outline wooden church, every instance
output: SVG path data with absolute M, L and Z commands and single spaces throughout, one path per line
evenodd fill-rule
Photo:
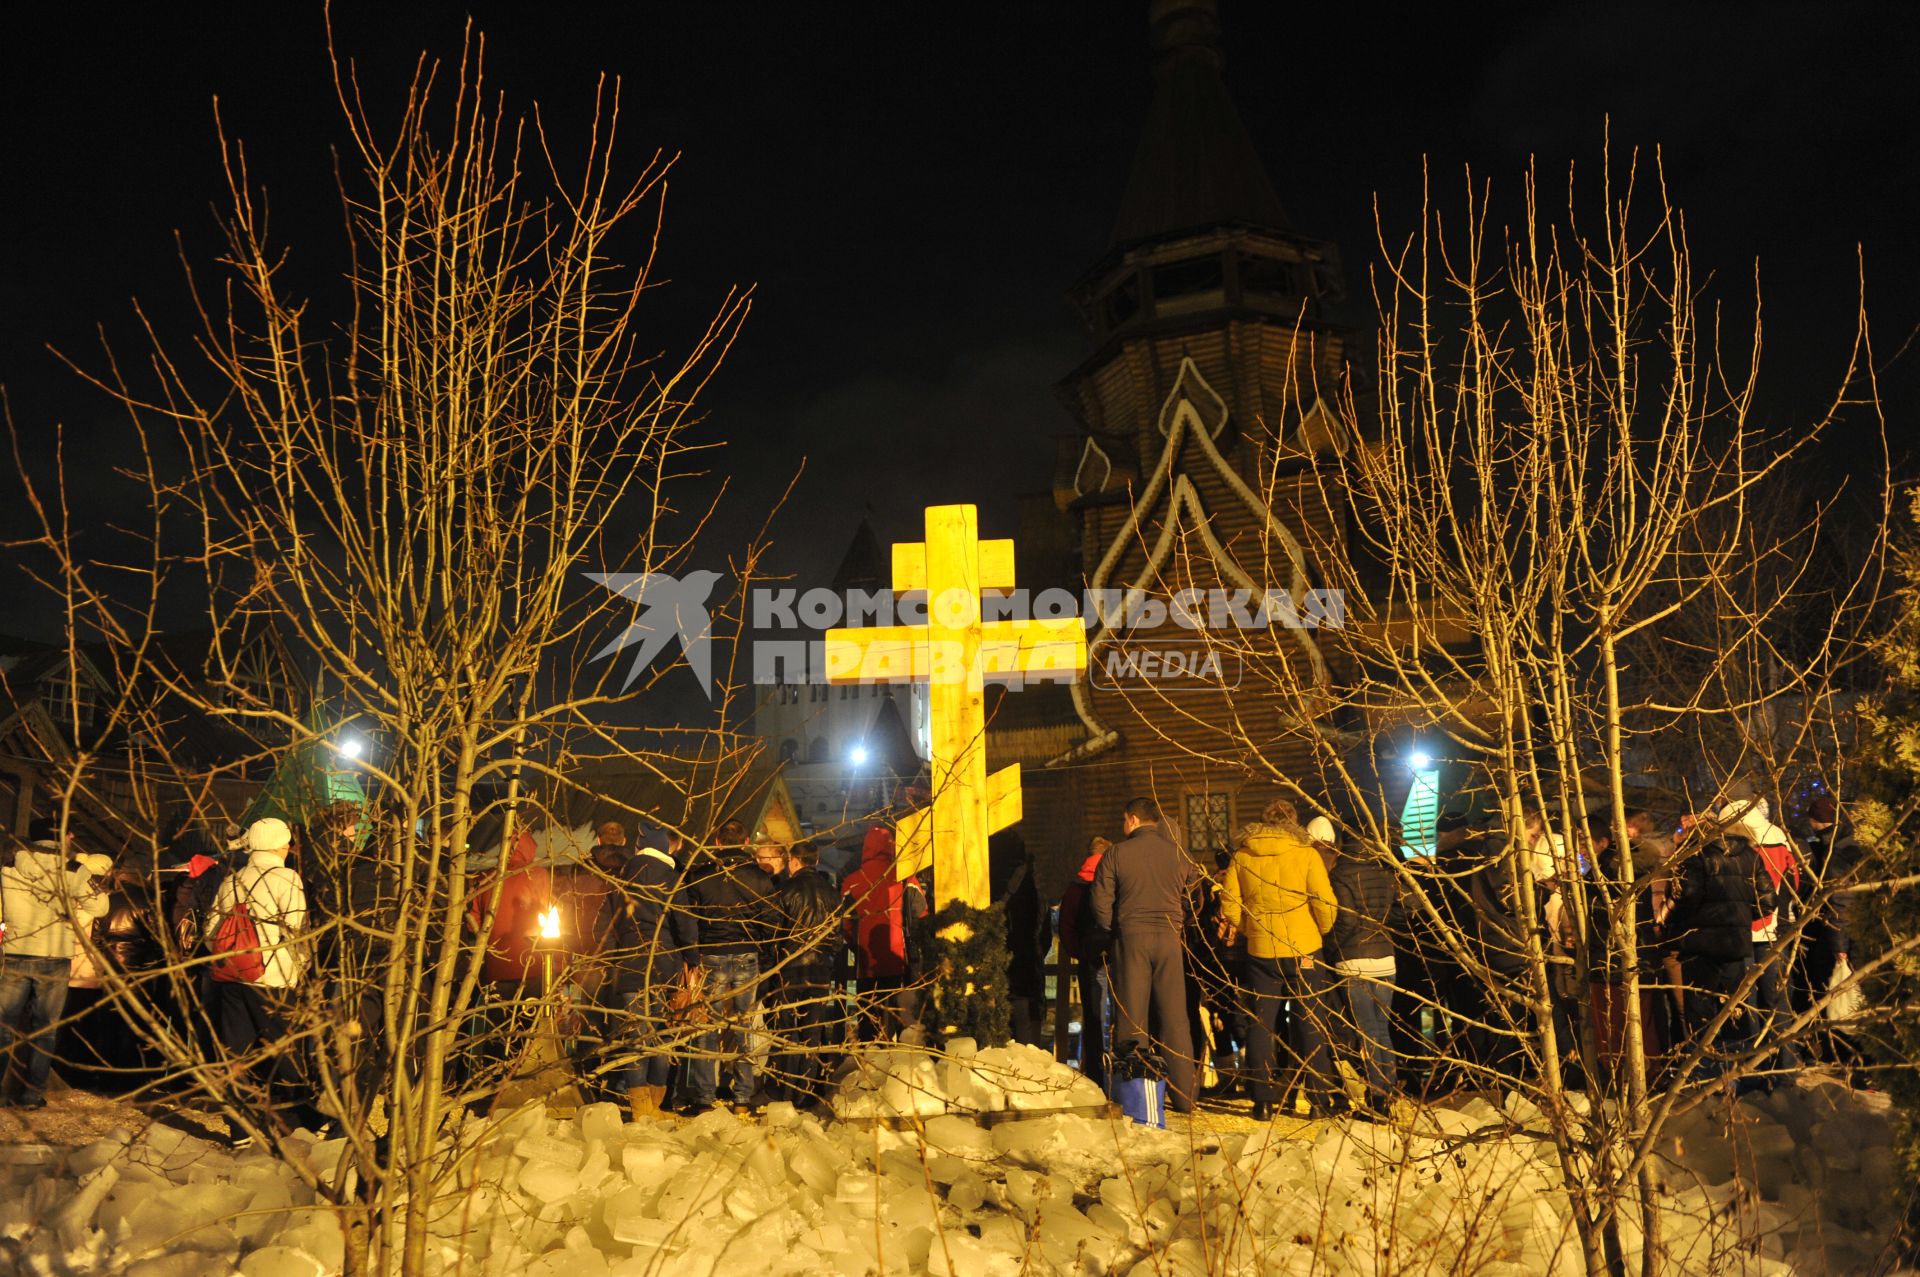
M 1335 680 L 1340 660 L 1318 630 L 1277 624 L 1221 634 L 1156 614 L 1149 600 L 1285 597 L 1310 611 L 1326 555 L 1345 553 L 1348 514 L 1322 462 L 1351 445 L 1333 405 L 1348 388 L 1348 335 L 1328 314 L 1343 285 L 1335 246 L 1294 230 L 1227 90 L 1213 0 L 1159 0 L 1150 7 L 1154 57 L 1152 101 L 1108 249 L 1070 293 L 1091 335 L 1091 351 L 1059 387 L 1079 429 L 1062 443 L 1052 487 L 1053 503 L 1075 530 L 1075 583 L 1111 612 L 1089 631 L 1089 675 L 1073 687 L 1009 695 L 990 729 L 989 755 L 1022 762 L 1030 780 L 1025 835 L 1055 877 L 1095 833 L 1118 837 L 1121 806 L 1134 795 L 1154 796 L 1197 858 L 1228 848 L 1234 832 L 1282 790 L 1273 770 L 1292 775 L 1311 766 L 1306 733 L 1323 729 L 1260 688 L 1275 672 L 1256 663 L 1284 661 L 1293 680 Z M 1217 668 L 1199 669 L 1211 648 Z

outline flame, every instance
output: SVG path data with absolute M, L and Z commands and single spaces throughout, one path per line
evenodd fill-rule
M 561 930 L 560 921 L 560 914 L 557 906 L 550 906 L 539 915 L 538 924 L 538 933 L 541 939 L 557 939 L 560 935 Z

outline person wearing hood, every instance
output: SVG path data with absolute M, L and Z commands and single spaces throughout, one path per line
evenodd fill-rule
M 531 830 L 522 826 L 509 853 L 504 878 L 498 882 L 498 899 L 494 900 L 495 880 L 491 874 L 481 879 L 469 910 L 467 923 L 476 930 L 484 930 L 487 936 L 483 969 L 485 979 L 498 985 L 524 986 L 531 982 L 536 990 L 544 987 L 546 968 L 536 945 L 543 913 L 557 908 L 549 869 L 536 863 L 539 847 Z M 564 966 L 564 952 L 556 957 L 553 974 L 558 975 Z
M 1222 915 L 1230 933 L 1244 936 L 1247 947 L 1247 1018 L 1255 1120 L 1268 1120 L 1274 1114 L 1276 1047 L 1283 1007 L 1290 1010 L 1286 1031 L 1291 1051 L 1315 1115 L 1330 1113 L 1336 1098 L 1327 1027 L 1334 980 L 1322 953 L 1324 936 L 1337 920 L 1338 908 L 1324 860 L 1299 824 L 1295 804 L 1280 798 L 1266 805 L 1261 820 L 1246 828 L 1222 884 Z M 1288 1099 L 1291 1086 L 1277 1098 Z
M 855 974 L 862 1040 L 893 1036 L 917 1019 L 918 999 L 910 979 L 909 940 L 913 927 L 928 913 L 925 894 L 916 880 L 899 881 L 895 873 L 895 845 L 893 831 L 883 823 L 869 827 L 863 843 L 860 863 L 841 883 L 842 896 L 850 903 L 845 928 L 855 955 Z
M 67 1000 L 57 1038 L 64 1079 L 74 1088 L 101 1093 L 112 1086 L 120 1035 L 109 1022 L 117 1018 L 111 1006 L 101 1006 L 106 1000 L 101 972 L 99 933 L 101 924 L 113 914 L 112 882 L 114 867 L 112 856 L 95 852 L 77 852 L 71 859 L 89 875 L 93 891 L 108 897 L 108 912 L 99 919 L 76 919 L 69 972 Z
M 1159 808 L 1151 798 L 1139 797 L 1127 803 L 1123 816 L 1124 839 L 1102 857 L 1092 884 L 1092 907 L 1096 925 L 1113 933 L 1112 988 L 1115 1005 L 1114 1056 L 1138 1055 L 1151 1045 L 1162 1048 L 1172 1109 L 1190 1113 L 1196 1100 L 1199 1068 L 1195 1055 L 1186 990 L 1184 931 L 1190 908 L 1189 895 L 1199 872 L 1190 857 L 1161 831 Z
M 1761 1020 L 1760 1035 L 1763 1040 L 1770 1037 L 1776 1024 L 1785 1024 L 1793 1018 L 1787 995 L 1787 970 L 1792 956 L 1777 949 L 1783 921 L 1791 926 L 1794 906 L 1802 891 L 1801 863 L 1787 832 L 1770 819 L 1770 804 L 1751 782 L 1742 780 L 1729 784 L 1711 818 L 1729 840 L 1743 840 L 1755 861 L 1757 911 L 1753 924 L 1753 962 L 1761 971 L 1754 989 L 1754 1009 Z M 1790 1042 L 1781 1044 L 1778 1063 L 1789 1070 L 1805 1063 Z
M 0 1106 L 36 1108 L 45 1106 L 45 1090 L 51 1071 L 55 1033 L 65 1011 L 77 927 L 88 927 L 108 911 L 108 899 L 88 869 L 70 859 L 56 819 L 42 818 L 30 826 L 30 844 L 18 849 L 12 863 L 0 870 L 0 1058 L 18 1046 L 25 1053 L 17 1090 L 0 1090 Z
M 1753 873 L 1716 829 L 1706 827 L 1696 851 L 1680 863 L 1674 902 L 1663 924 L 1664 938 L 1677 954 L 1682 973 L 1684 1015 L 1689 1032 L 1698 1033 L 1717 1016 L 1742 981 L 1753 960 L 1753 921 L 1760 911 Z M 1729 1053 L 1737 1053 L 1744 1045 L 1744 1015 L 1737 1011 L 1722 1027 L 1717 1041 Z M 1702 1060 L 1702 1072 L 1718 1076 L 1725 1063 L 1710 1056 Z
M 210 1014 L 217 1039 L 243 1072 L 247 1054 L 263 1046 L 270 1048 L 286 1036 L 295 1007 L 295 990 L 303 983 L 309 951 L 302 936 L 310 921 L 302 877 L 289 865 L 293 833 L 285 820 L 269 817 L 252 822 L 238 842 L 247 862 L 225 879 L 215 895 L 203 939 L 213 953 Z M 269 1103 L 301 1110 L 305 1125 L 319 1125 L 305 1105 L 308 1097 L 292 1050 L 272 1050 L 267 1080 Z M 258 947 L 242 950 L 225 948 L 233 931 L 224 925 L 243 910 Z M 258 968 L 250 978 L 240 972 L 243 967 Z
M 1109 985 L 1107 958 L 1113 937 L 1095 922 L 1091 908 L 1091 887 L 1100 863 L 1113 844 L 1109 839 L 1095 834 L 1089 841 L 1087 852 L 1073 880 L 1063 892 L 1058 911 L 1058 928 L 1060 949 L 1074 961 L 1081 1008 L 1079 1063 L 1082 1073 L 1105 1089 Z

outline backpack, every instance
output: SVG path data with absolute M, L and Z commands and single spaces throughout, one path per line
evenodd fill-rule
M 261 951 L 258 930 L 245 902 L 237 902 L 221 921 L 210 940 L 209 948 L 214 957 L 210 970 L 211 979 L 223 983 L 257 983 L 265 973 L 265 960 Z

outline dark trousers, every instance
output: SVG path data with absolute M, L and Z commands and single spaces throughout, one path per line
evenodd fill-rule
M 1109 1050 L 1108 1031 L 1110 1018 L 1107 1005 L 1109 994 L 1106 964 L 1102 961 L 1080 963 L 1077 975 L 1081 1011 L 1080 1015 L 1079 1060 L 1081 1072 L 1104 1089 L 1107 1081 L 1106 1057 Z
M 1341 976 L 1343 1013 L 1340 1026 L 1344 1046 L 1360 1066 L 1358 1070 L 1366 1081 L 1369 1095 L 1377 1105 L 1383 1106 L 1397 1089 L 1398 1079 L 1389 1026 L 1390 1010 L 1393 994 L 1392 976 L 1348 975 Z
M 855 982 L 858 1011 L 857 1029 L 860 1041 L 891 1040 L 918 1018 L 920 991 L 906 976 L 859 976 Z
M 210 986 L 214 1003 L 211 1010 L 216 1036 L 229 1059 L 246 1064 L 248 1072 L 265 1087 L 265 1102 L 268 1109 L 289 1110 L 287 1116 L 295 1121 L 311 1120 L 311 1114 L 304 1111 L 312 1100 L 293 1045 L 286 1042 L 293 991 L 240 983 L 213 982 Z
M 1249 956 L 1247 964 L 1247 1014 L 1250 1035 L 1248 1056 L 1255 1100 L 1270 1104 L 1275 1101 L 1276 1046 L 1284 1034 L 1290 1058 L 1284 1063 L 1285 1089 L 1279 1098 L 1291 1097 L 1295 1082 L 1305 1085 L 1310 1103 L 1323 1111 L 1331 1105 L 1335 1093 L 1328 1030 L 1333 993 L 1330 968 L 1320 959 L 1261 958 Z
M 1753 999 L 1759 1022 L 1759 1041 L 1769 1041 L 1782 1032 L 1793 1017 L 1787 990 L 1788 955 L 1777 942 L 1754 941 L 1755 962 L 1762 970 L 1753 991 Z M 1763 1067 L 1769 1065 L 1788 1070 L 1800 1068 L 1804 1062 L 1795 1047 L 1789 1043 L 1782 1043 L 1775 1059 L 1761 1062 Z
M 6 954 L 0 949 L 0 1058 L 16 1047 L 25 1051 L 19 1095 L 5 1098 L 35 1103 L 42 1099 L 50 1073 L 54 1049 L 55 1027 L 62 1019 L 67 1001 L 70 959 Z
M 831 967 L 789 967 L 783 971 L 772 1019 L 777 1043 L 783 1048 L 772 1058 L 771 1069 L 775 1085 L 782 1097 L 804 1106 L 826 1100 L 829 1056 L 845 1036 L 846 1010 Z
M 1167 928 L 1121 930 L 1115 940 L 1110 975 L 1116 1014 L 1114 1036 L 1116 1054 L 1128 1044 L 1150 1045 L 1162 1056 L 1168 1068 L 1172 1107 L 1179 1111 L 1191 1111 L 1195 1092 L 1196 1067 L 1186 1000 L 1183 939 L 1178 931 Z
M 1744 959 L 1725 961 L 1688 956 L 1681 959 L 1684 984 L 1683 1004 L 1689 1035 L 1699 1035 L 1727 1003 L 1748 969 L 1749 963 Z M 1726 1071 L 1727 1063 L 1723 1056 L 1742 1052 L 1750 1040 L 1747 1009 L 1743 1007 L 1735 1010 L 1712 1041 L 1700 1067 L 1701 1076 L 1718 1077 Z

